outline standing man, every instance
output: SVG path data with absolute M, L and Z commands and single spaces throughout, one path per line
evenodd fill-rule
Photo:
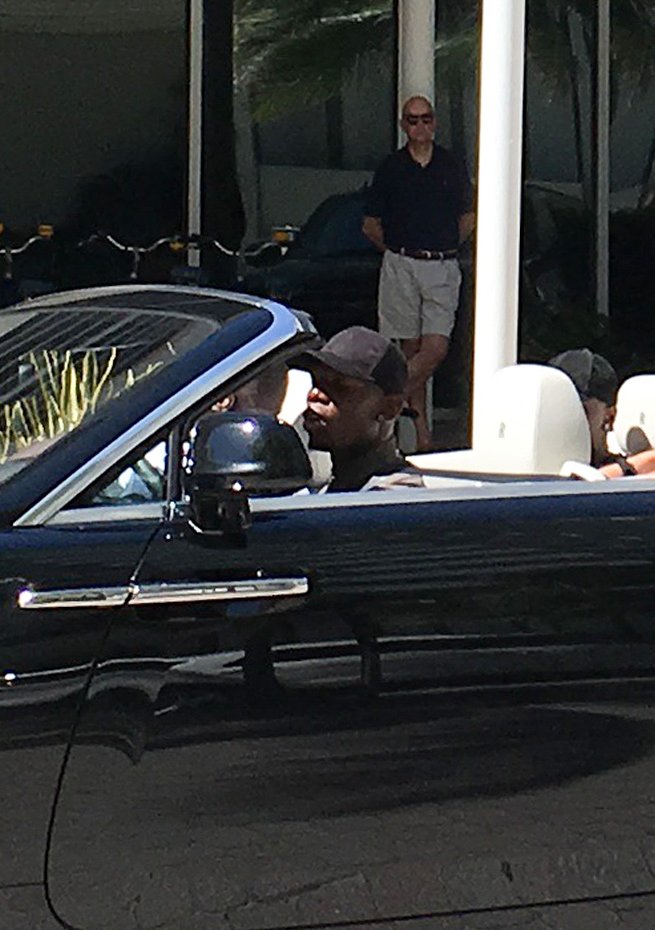
M 471 185 L 465 166 L 450 151 L 434 143 L 436 120 L 432 104 L 424 96 L 412 96 L 403 105 L 400 124 L 407 138 L 407 144 L 387 158 L 376 171 L 368 198 L 362 231 L 384 255 L 380 277 L 378 303 L 380 332 L 391 339 L 398 339 L 408 361 L 409 373 L 407 400 L 417 413 L 417 451 L 429 451 L 432 443 L 431 422 L 426 406 L 426 383 L 446 356 L 458 304 L 461 273 L 457 259 L 459 245 L 471 234 L 474 220 L 471 203 Z

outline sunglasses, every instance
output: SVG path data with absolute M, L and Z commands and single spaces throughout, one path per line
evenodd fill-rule
M 423 113 L 421 114 L 406 114 L 404 118 L 408 125 L 415 126 L 421 122 L 426 125 L 431 124 L 434 120 L 434 114 L 428 113 Z

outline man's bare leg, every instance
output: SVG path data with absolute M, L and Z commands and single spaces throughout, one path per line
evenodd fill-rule
M 432 417 L 428 415 L 426 400 L 426 383 L 446 357 L 449 345 L 449 338 L 439 334 L 425 334 L 420 337 L 401 341 L 401 348 L 407 359 L 409 372 L 407 395 L 408 404 L 418 413 L 415 422 L 417 437 L 417 452 L 429 451 L 432 447 Z

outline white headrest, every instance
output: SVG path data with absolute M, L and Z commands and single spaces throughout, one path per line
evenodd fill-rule
M 589 463 L 591 452 L 590 433 L 587 418 L 578 394 L 570 378 L 560 370 L 544 365 L 520 364 L 501 369 L 494 374 L 483 397 L 480 435 L 476 437 L 475 454 L 483 461 L 488 463 L 489 470 L 521 474 L 558 474 L 563 463 L 569 459 Z
M 617 409 L 613 432 L 620 448 L 627 454 L 633 454 L 655 446 L 655 374 L 636 375 L 626 380 L 619 389 L 617 400 Z

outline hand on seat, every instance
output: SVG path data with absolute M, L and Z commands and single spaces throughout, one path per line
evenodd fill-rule
M 600 470 L 589 464 L 572 460 L 568 460 L 563 463 L 559 473 L 563 477 L 570 477 L 587 481 L 602 481 L 606 480 L 606 476 Z

